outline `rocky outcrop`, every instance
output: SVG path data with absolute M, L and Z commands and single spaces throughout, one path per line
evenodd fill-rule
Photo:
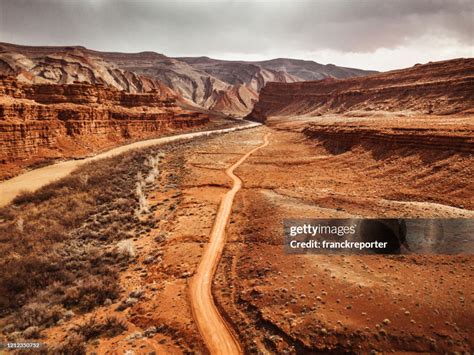
M 269 69 L 259 65 L 259 62 L 226 61 L 213 59 L 206 57 L 187 57 L 183 58 L 178 58 L 195 68 L 205 72 L 221 80 L 226 83 L 233 85 L 244 85 L 258 93 L 268 82 L 293 82 L 302 81 L 301 78 L 289 74 L 284 70 L 277 70 Z
M 257 63 L 263 67 L 272 70 L 285 72 L 300 79 L 297 81 L 309 81 L 320 80 L 326 78 L 333 78 L 342 79 L 354 77 L 359 77 L 377 73 L 376 71 L 357 69 L 337 66 L 333 64 L 324 65 L 313 61 L 282 58 L 258 62 Z
M 232 61 L 218 60 L 206 57 L 182 57 L 177 59 L 188 64 L 194 68 L 211 76 L 231 86 L 232 87 L 216 90 L 214 97 L 219 98 L 216 100 L 208 100 L 210 103 L 210 108 L 222 110 L 229 113 L 237 112 L 242 113 L 248 113 L 253 108 L 253 104 L 257 101 L 260 91 L 269 83 L 290 83 L 325 78 L 344 78 L 367 75 L 376 72 L 349 68 L 344 68 L 333 65 L 323 65 L 312 61 L 308 61 L 289 59 L 277 59 L 266 61 L 246 62 L 248 61 Z M 239 103 L 239 95 L 236 95 L 236 89 L 242 90 L 242 88 L 248 92 L 255 92 L 255 99 L 248 104 Z M 223 97 L 228 98 L 228 105 L 224 106 L 219 100 Z
M 472 127 L 456 125 L 446 125 L 426 127 L 429 123 L 427 121 L 425 127 L 382 127 L 378 125 L 361 124 L 357 125 L 345 124 L 320 124 L 310 123 L 302 132 L 307 136 L 319 140 L 332 154 L 339 154 L 347 151 L 359 145 L 376 152 L 384 152 L 403 149 L 408 151 L 431 150 L 437 150 L 446 154 L 455 153 L 463 153 L 474 154 L 474 138 L 472 134 Z
M 115 63 L 120 68 L 153 78 L 163 83 L 186 99 L 208 109 L 236 116 L 243 116 L 249 112 L 258 98 L 258 93 L 267 82 L 274 81 L 292 82 L 299 80 L 286 73 L 267 70 L 257 65 L 249 63 L 229 62 L 215 60 L 207 58 L 204 62 L 198 58 L 171 58 L 151 52 L 133 54 L 111 53 L 97 53 L 104 59 Z
M 0 74 L 16 76 L 18 80 L 25 83 L 40 84 L 72 84 L 76 83 L 99 84 L 132 93 L 141 93 L 151 91 L 157 91 L 165 93 L 171 93 L 170 89 L 157 81 L 120 68 L 116 65 L 101 58 L 83 47 L 41 47 L 19 46 L 0 43 Z
M 206 124 L 210 120 L 206 114 L 186 111 L 177 106 L 174 98 L 154 92 L 139 94 L 132 94 L 98 85 L 82 84 L 63 85 L 43 84 L 31 85 L 18 82 L 14 77 L 0 77 L 0 165 L 9 166 L 23 166 L 45 158 L 72 157 L 87 155 L 95 151 L 127 141 L 159 136 L 167 132 Z M 2 168 L 5 177 L 14 173 Z
M 454 60 L 430 63 L 423 65 L 416 65 L 410 68 L 362 77 L 342 80 L 328 79 L 317 81 L 285 84 L 281 83 L 269 83 L 260 94 L 260 99 L 248 117 L 253 120 L 264 122 L 269 116 L 318 116 L 326 114 L 334 114 L 359 115 L 360 111 L 365 112 L 369 111 L 402 112 L 407 115 L 414 114 L 430 114 L 442 115 L 471 112 L 474 107 L 474 59 L 456 59 Z
M 251 89 L 245 85 L 237 85 L 228 90 L 222 91 L 218 91 L 213 93 L 212 98 L 213 103 L 211 109 L 216 111 L 225 113 L 230 114 L 234 114 L 238 112 L 244 113 L 249 111 L 253 107 L 254 103 L 258 100 L 258 92 Z
M 11 77 L 0 76 L 0 95 L 4 95 L 19 99 L 25 99 L 32 100 L 38 103 L 45 104 L 73 103 L 76 104 L 105 104 L 132 107 L 138 106 L 161 107 L 167 106 L 171 107 L 175 105 L 175 98 L 166 92 L 162 92 L 155 90 L 140 94 L 133 94 L 123 91 L 114 90 L 106 87 L 102 84 L 92 85 L 84 83 L 78 83 L 66 85 L 44 84 L 30 85 L 26 85 Z
M 60 47 L 46 47 L 22 46 L 5 43 L 0 43 L 0 74 L 16 75 L 22 81 L 33 83 L 71 84 L 77 82 L 96 84 L 100 83 L 133 93 L 146 92 L 151 90 L 162 91 L 171 90 L 189 102 L 196 104 L 206 109 L 217 110 L 224 113 L 242 117 L 251 111 L 261 89 L 269 82 L 293 82 L 331 77 L 343 78 L 366 75 L 374 72 L 319 64 L 315 62 L 289 59 L 279 59 L 257 62 L 215 60 L 207 57 L 172 58 L 153 52 L 129 53 L 103 52 L 90 50 L 80 46 Z

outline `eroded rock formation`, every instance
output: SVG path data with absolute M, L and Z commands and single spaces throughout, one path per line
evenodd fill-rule
M 319 81 L 292 83 L 268 83 L 260 94 L 260 100 L 255 106 L 248 118 L 262 122 L 272 116 L 318 116 L 326 114 L 341 114 L 357 116 L 365 114 L 369 111 L 399 112 L 405 116 L 409 116 L 413 114 L 444 115 L 471 112 L 474 106 L 474 59 L 457 59 L 453 60 L 417 65 L 410 68 L 357 78 L 352 78 L 343 80 L 325 79 Z
M 325 78 L 330 77 L 343 78 L 366 75 L 374 72 L 356 69 L 339 67 L 332 65 L 323 65 L 315 62 L 290 59 L 278 59 L 260 62 L 230 61 L 219 60 L 203 57 L 171 58 L 155 52 L 125 53 L 94 51 L 81 46 L 51 47 L 23 46 L 5 43 L 0 43 L 0 74 L 15 75 L 21 81 L 35 83 L 71 84 L 75 82 L 84 82 L 94 84 L 100 83 L 133 93 L 155 90 L 160 91 L 172 90 L 190 103 L 209 109 L 241 117 L 249 113 L 258 99 L 259 92 L 268 82 L 292 82 Z
M 139 94 L 133 94 L 100 85 L 80 84 L 61 85 L 49 84 L 25 84 L 12 77 L 0 76 L 0 163 L 5 167 L 1 169 L 4 178 L 13 175 L 17 172 L 17 168 L 45 158 L 70 157 L 82 156 L 125 141 L 157 136 L 174 130 L 206 124 L 209 120 L 208 116 L 202 113 L 186 111 L 177 106 L 175 100 L 172 96 L 155 91 Z
M 453 153 L 474 154 L 473 124 L 466 121 L 448 124 L 436 124 L 428 121 L 424 121 L 417 125 L 406 126 L 390 126 L 390 121 L 378 124 L 362 122 L 355 124 L 330 124 L 310 123 L 302 130 L 306 136 L 318 139 L 332 154 L 339 154 L 347 151 L 359 145 L 372 151 L 377 154 L 383 154 L 391 150 L 403 149 L 410 153 L 422 150 L 432 150 L 442 152 L 446 154 Z

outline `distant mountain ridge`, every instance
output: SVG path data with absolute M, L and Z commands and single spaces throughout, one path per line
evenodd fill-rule
M 279 58 L 262 61 L 235 61 L 219 60 L 206 57 L 177 57 L 176 59 L 187 62 L 189 64 L 204 70 L 208 68 L 209 72 L 214 72 L 213 67 L 220 67 L 236 65 L 258 66 L 268 71 L 283 73 L 293 78 L 293 81 L 309 81 L 320 80 L 329 77 L 340 79 L 363 76 L 378 73 L 377 71 L 366 70 L 342 67 L 331 64 L 320 64 L 315 61 L 286 58 Z
M 29 83 L 50 83 L 65 84 L 79 82 L 94 84 L 102 84 L 133 93 L 149 92 L 153 90 L 180 98 L 204 108 L 236 116 L 243 116 L 250 112 L 258 100 L 260 91 L 269 82 L 288 83 L 326 78 L 345 78 L 362 76 L 376 73 L 372 71 L 340 67 L 331 64 L 325 65 L 310 61 L 282 58 L 264 61 L 228 61 L 213 59 L 206 57 L 192 57 L 172 58 L 155 52 L 125 53 L 90 50 L 82 46 L 28 46 L 0 43 L 0 74 L 13 75 L 21 81 Z

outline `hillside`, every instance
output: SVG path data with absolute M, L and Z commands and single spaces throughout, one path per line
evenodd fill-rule
M 129 93 L 99 84 L 80 83 L 70 84 L 35 84 L 23 83 L 13 76 L 0 76 L 0 179 L 13 176 L 20 172 L 22 168 L 36 164 L 43 164 L 56 158 L 82 157 L 127 141 L 149 138 L 180 130 L 206 125 L 210 118 L 204 113 L 185 111 L 177 105 L 175 98 L 155 90 L 144 93 Z
M 371 71 L 337 66 L 333 64 L 329 64 L 325 65 L 317 63 L 313 61 L 293 59 L 283 58 L 278 58 L 278 59 L 256 62 L 258 65 L 271 70 L 283 71 L 300 79 L 297 81 L 307 81 L 323 79 L 329 77 L 341 79 L 364 76 L 377 73 L 376 71 Z
M 83 47 L 40 47 L 20 46 L 0 43 L 0 74 L 16 76 L 20 82 L 35 84 L 70 84 L 77 83 L 100 84 L 133 93 L 140 93 L 155 90 L 165 93 L 172 94 L 171 90 L 157 81 L 138 75 L 133 72 L 121 69 L 113 63 L 105 60 Z
M 274 82 L 292 82 L 318 80 L 330 77 L 341 79 L 353 77 L 365 76 L 378 72 L 358 69 L 341 67 L 331 64 L 324 65 L 313 61 L 285 58 L 280 58 L 263 61 L 234 61 L 218 60 L 205 57 L 183 57 L 178 59 L 207 72 L 227 82 L 231 82 L 234 80 L 242 82 L 247 82 L 255 76 L 255 73 L 261 72 L 263 78 L 271 78 L 273 75 L 275 80 L 266 80 Z
M 151 90 L 168 91 L 177 95 L 178 101 L 182 99 L 205 108 L 240 117 L 249 113 L 258 99 L 260 90 L 269 82 L 281 82 L 286 83 L 330 77 L 341 78 L 370 74 L 374 72 L 339 67 L 332 65 L 323 65 L 310 61 L 287 59 L 278 59 L 261 62 L 227 61 L 211 59 L 206 57 L 172 58 L 154 52 L 126 53 L 103 52 L 91 50 L 80 46 L 44 47 L 23 46 L 4 43 L 0 43 L 0 74 L 14 75 L 21 81 L 31 83 L 46 83 L 69 84 L 80 82 L 92 84 L 100 83 L 133 93 L 146 92 Z
M 293 83 L 270 83 L 262 90 L 259 101 L 248 118 L 262 122 L 272 116 L 317 116 L 329 114 L 361 115 L 360 111 L 365 112 L 371 111 L 398 112 L 404 115 L 417 114 L 435 114 L 442 115 L 467 112 L 471 112 L 474 105 L 474 59 L 456 59 L 447 61 L 434 62 L 409 68 L 357 78 L 352 78 L 343 80 L 327 79 L 316 81 Z

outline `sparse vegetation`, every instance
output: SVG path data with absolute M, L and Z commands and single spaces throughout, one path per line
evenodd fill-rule
M 142 203 L 146 203 L 146 185 L 159 177 L 157 150 L 161 148 L 150 148 L 87 164 L 68 176 L 33 193 L 22 193 L 8 206 L 0 210 L 0 266 L 2 273 L 0 280 L 0 318 L 12 315 L 14 330 L 23 331 L 30 327 L 38 327 L 38 331 L 55 324 L 64 318 L 68 310 L 84 313 L 119 297 L 118 271 L 136 256 L 130 239 L 154 225 L 153 218 L 139 218 L 136 213 Z M 70 353 L 80 353 L 81 343 L 73 339 L 56 352 Z M 141 179 L 142 197 L 136 195 L 137 175 L 149 177 Z
M 21 308 L 15 321 L 16 321 L 17 328 L 27 328 L 33 326 L 44 325 L 50 325 L 54 324 L 62 318 L 66 310 L 60 305 L 56 305 L 50 306 L 45 303 L 39 303 L 33 302 L 27 304 Z
M 127 330 L 127 326 L 125 322 L 115 317 L 110 317 L 105 319 L 105 321 L 98 321 L 95 317 L 91 317 L 87 322 L 75 328 L 74 331 L 79 335 L 86 341 L 97 338 L 102 336 L 111 337 L 117 336 Z
M 50 353 L 57 355 L 81 355 L 86 354 L 86 345 L 85 339 L 81 336 L 76 334 L 72 334 L 68 336 L 64 342 L 59 344 L 56 348 L 51 349 Z

